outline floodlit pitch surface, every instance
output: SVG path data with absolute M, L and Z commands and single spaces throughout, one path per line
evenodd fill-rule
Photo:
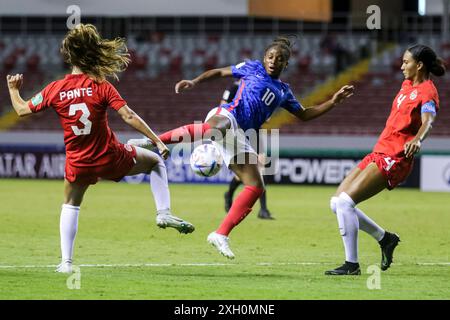
M 121 183 L 100 182 L 88 190 L 81 210 L 75 250 L 75 264 L 81 266 L 78 278 L 67 281 L 68 275 L 54 273 L 54 267 L 59 261 L 59 218 L 63 187 L 62 181 L 1 180 L 0 187 L 0 299 L 450 299 L 450 209 L 449 195 L 444 193 L 422 193 L 416 190 L 399 189 L 389 192 L 384 192 L 359 206 L 380 225 L 400 234 L 402 241 L 396 251 L 392 267 L 377 278 L 375 274 L 366 272 L 371 265 L 379 266 L 380 252 L 378 244 L 366 234 L 360 233 L 360 261 L 363 275 L 354 277 L 328 277 L 323 275 L 325 270 L 336 267 L 343 262 L 343 246 L 338 232 L 336 218 L 329 210 L 329 199 L 335 189 L 328 187 L 306 187 L 268 186 L 268 205 L 277 220 L 265 221 L 255 218 L 260 204 L 231 235 L 231 246 L 236 256 L 236 260 L 227 260 L 206 242 L 207 235 L 218 226 L 224 215 L 223 200 L 224 185 L 171 185 L 173 212 L 196 225 L 194 234 L 183 235 L 172 229 L 163 230 L 156 227 L 153 199 L 148 185 L 129 185 Z M 69 290 L 67 282 L 74 288 Z

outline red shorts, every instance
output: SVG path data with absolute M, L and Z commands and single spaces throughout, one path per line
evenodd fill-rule
M 374 153 L 367 154 L 357 166 L 363 171 L 370 163 L 375 162 L 379 170 L 387 180 L 388 186 L 387 188 L 390 190 L 394 189 L 398 184 L 404 181 L 408 177 L 411 172 L 413 168 L 413 158 L 409 159 L 390 156 L 382 153 Z
M 65 179 L 72 183 L 74 182 L 84 184 L 96 184 L 99 178 L 118 182 L 130 171 L 136 162 L 135 158 L 136 156 L 136 149 L 130 145 L 119 144 L 117 149 L 106 156 L 108 160 L 105 165 L 84 167 L 78 167 L 73 165 L 68 161 L 66 161 L 65 170 Z

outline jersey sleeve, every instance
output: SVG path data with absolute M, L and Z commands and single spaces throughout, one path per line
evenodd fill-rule
M 435 116 L 439 109 L 439 100 L 438 95 L 436 89 L 432 88 L 429 89 L 421 93 L 422 98 L 421 99 L 422 103 L 421 106 L 421 113 L 428 112 L 432 112 Z
M 292 92 L 290 88 L 288 88 L 288 90 L 282 103 L 280 106 L 281 107 L 292 113 L 297 111 L 304 110 L 304 107 L 301 105 Z
M 239 79 L 246 76 L 247 75 L 254 73 L 255 67 L 257 62 L 255 61 L 248 60 L 240 63 L 236 65 L 231 66 L 232 72 L 233 77 Z
M 437 110 L 436 103 L 432 100 L 427 102 L 423 104 L 422 103 L 421 110 L 421 114 L 426 113 L 431 113 L 434 115 L 436 115 L 438 108 Z
M 118 110 L 127 104 L 127 103 L 121 96 L 114 86 L 109 82 L 105 81 L 103 85 L 103 89 L 102 92 L 104 96 L 104 100 L 106 105 L 116 110 L 117 111 Z
M 41 91 L 35 95 L 29 100 L 28 105 L 30 109 L 33 113 L 36 113 L 42 111 L 51 106 L 51 97 L 52 89 L 54 85 L 54 81 L 48 85 Z

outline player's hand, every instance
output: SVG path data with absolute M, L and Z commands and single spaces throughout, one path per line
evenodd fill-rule
M 191 89 L 195 86 L 195 82 L 191 80 L 182 80 L 178 82 L 175 87 L 175 92 L 178 93 L 179 93 L 185 90 Z
M 17 74 L 13 76 L 9 75 L 6 76 L 7 80 L 8 88 L 11 89 L 20 89 L 23 83 L 23 74 Z
M 404 151 L 406 158 L 409 158 L 415 156 L 413 155 L 420 151 L 421 145 L 421 144 L 420 140 L 414 139 L 404 144 Z
M 168 157 L 170 153 L 170 150 L 168 148 L 165 144 L 161 142 L 162 143 L 157 143 L 157 145 L 156 145 L 161 156 L 165 161 Z
M 332 101 L 334 104 L 338 104 L 342 102 L 346 99 L 350 97 L 354 94 L 354 86 L 352 85 L 345 85 L 338 91 L 333 95 Z

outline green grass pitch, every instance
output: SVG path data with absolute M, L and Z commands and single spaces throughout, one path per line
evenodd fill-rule
M 343 263 L 343 246 L 338 232 L 336 219 L 329 209 L 329 199 L 335 189 L 331 187 L 283 186 L 268 185 L 268 204 L 277 220 L 271 221 L 260 220 L 255 217 L 260 204 L 231 234 L 231 246 L 237 258 L 231 261 L 221 256 L 206 241 L 207 234 L 216 228 L 224 216 L 223 201 L 224 185 L 171 185 L 173 212 L 195 224 L 196 230 L 193 234 L 183 235 L 172 229 L 158 229 L 155 224 L 155 210 L 149 185 L 132 185 L 101 182 L 87 191 L 81 211 L 75 250 L 75 265 L 81 265 L 80 289 L 67 289 L 67 275 L 54 273 L 54 267 L 59 261 L 59 218 L 63 186 L 62 181 L 2 180 L 0 182 L 0 299 L 272 299 L 450 299 L 450 216 L 449 195 L 444 193 L 422 193 L 416 190 L 399 189 L 391 192 L 386 191 L 359 206 L 383 227 L 400 234 L 402 241 L 397 249 L 392 267 L 380 275 L 380 289 L 369 289 L 367 285 L 370 276 L 367 272 L 368 266 L 380 264 L 380 253 L 378 244 L 366 234 L 360 233 L 360 261 L 363 275 L 356 277 L 325 277 L 322 272 Z

